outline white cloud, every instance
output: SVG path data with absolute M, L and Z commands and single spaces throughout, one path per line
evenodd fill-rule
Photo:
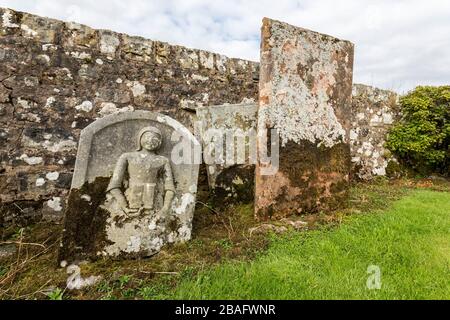
M 350 0 L 344 1 L 322 0 L 214 0 L 151 0 L 99 0 L 95 1 L 53 0 L 0 0 L 0 6 L 64 20 L 71 20 L 98 28 L 103 28 L 186 46 L 218 52 L 230 56 L 258 61 L 261 19 L 265 16 L 284 21 L 292 24 L 352 41 L 355 45 L 355 68 L 354 81 L 400 91 L 408 90 L 419 84 L 450 84 L 450 1 L 432 0 Z

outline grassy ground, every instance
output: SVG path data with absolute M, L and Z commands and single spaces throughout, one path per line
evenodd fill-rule
M 173 298 L 215 299 L 450 299 L 450 195 L 431 191 L 416 191 L 394 204 L 392 208 L 377 214 L 355 215 L 345 221 L 341 227 L 331 230 L 325 228 L 303 233 L 292 233 L 274 239 L 267 253 L 252 262 L 242 263 L 226 263 L 201 274 L 192 280 L 184 280 L 173 293 Z M 379 267 L 381 284 L 380 290 L 369 290 L 366 284 L 368 277 L 374 274 L 373 269 L 367 269 L 372 265 Z
M 146 260 L 114 261 L 106 259 L 80 266 L 83 277 L 100 274 L 103 279 L 96 285 L 81 291 L 69 291 L 64 288 L 68 274 L 55 264 L 61 229 L 60 225 L 38 224 L 32 227 L 17 230 L 7 239 L 0 240 L 15 243 L 21 248 L 17 255 L 7 260 L 0 261 L 0 299 L 150 299 L 173 298 L 312 298 L 450 298 L 449 276 L 450 222 L 450 183 L 442 181 L 420 180 L 403 180 L 393 181 L 382 180 L 369 184 L 358 184 L 352 188 L 349 202 L 344 209 L 331 213 L 299 217 L 308 223 L 308 231 L 290 231 L 282 235 L 266 234 L 250 234 L 249 230 L 261 224 L 253 220 L 251 205 L 236 206 L 223 211 L 211 210 L 200 204 L 195 215 L 193 240 L 187 243 L 168 247 L 156 256 Z M 368 290 L 366 286 L 368 265 L 377 265 L 381 271 L 381 290 Z

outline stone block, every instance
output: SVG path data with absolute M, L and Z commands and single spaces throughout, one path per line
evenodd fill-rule
M 199 129 L 203 150 L 203 158 L 207 168 L 208 182 L 215 205 L 221 206 L 231 202 L 235 203 L 242 202 L 246 203 L 252 201 L 254 196 L 254 172 L 256 160 L 256 134 L 257 104 L 237 104 L 231 105 L 208 106 L 196 108 Z
M 257 126 L 259 160 L 256 167 L 255 188 L 255 214 L 261 218 L 277 217 L 331 210 L 346 201 L 349 180 L 350 162 L 350 148 L 348 138 L 350 126 L 353 58 L 353 44 L 333 37 L 265 18 L 263 22 L 261 51 L 259 105 Z M 279 145 L 278 164 L 274 160 L 277 156 L 276 151 L 270 155 L 272 162 L 265 160 L 269 150 L 268 137 L 274 132 L 278 137 L 270 141 Z

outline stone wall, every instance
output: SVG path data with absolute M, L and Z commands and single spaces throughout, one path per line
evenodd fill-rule
M 353 84 L 350 142 L 352 160 L 351 175 L 352 180 L 370 180 L 376 176 L 399 175 L 395 170 L 397 161 L 384 147 L 385 139 L 389 129 L 400 117 L 400 108 L 398 102 L 398 96 L 395 92 L 359 84 Z M 213 173 L 209 172 L 209 188 L 220 202 L 252 201 L 254 189 L 253 165 L 213 166 Z M 198 121 L 206 121 L 205 127 L 222 130 L 232 128 L 246 132 L 250 130 L 256 130 L 257 112 L 257 104 L 243 105 L 208 106 L 197 109 Z M 241 113 L 245 114 L 246 122 L 241 121 Z M 223 156 L 227 157 L 226 149 Z M 391 171 L 390 164 L 394 165 Z
M 376 176 L 385 176 L 390 163 L 396 163 L 396 159 L 391 154 L 384 146 L 386 135 L 392 126 L 400 117 L 400 112 L 398 102 L 398 95 L 394 92 L 358 84 L 353 85 L 352 114 L 352 128 L 350 132 L 350 136 L 352 156 L 352 171 L 354 179 L 369 180 Z
M 156 111 L 169 115 L 188 127 L 192 126 L 191 117 L 196 106 L 255 101 L 257 97 L 258 75 L 258 64 L 203 51 L 191 49 L 104 30 L 95 30 L 83 25 L 64 22 L 0 8 L 0 227 L 38 216 L 61 216 L 64 206 L 64 200 L 70 185 L 80 131 L 97 118 L 113 113 L 136 109 Z
M 136 109 L 155 111 L 170 115 L 191 129 L 196 107 L 203 106 L 243 103 L 254 109 L 258 97 L 259 63 L 227 58 L 222 55 L 103 30 L 95 30 L 83 25 L 65 22 L 0 8 L 0 227 L 37 221 L 43 217 L 60 219 L 71 180 L 80 131 L 96 119 L 112 113 Z M 355 85 L 353 89 L 352 156 L 359 177 L 365 179 L 377 174 L 383 174 L 385 152 L 382 148 L 385 134 L 389 126 L 389 109 L 396 109 L 391 92 Z M 222 187 L 229 182 L 244 180 L 246 187 L 254 184 L 249 174 L 253 167 L 233 166 L 219 174 Z M 200 176 L 199 191 L 206 187 L 206 171 Z M 254 189 L 247 187 L 242 190 L 251 195 Z M 397 110 L 391 114 L 396 118 Z

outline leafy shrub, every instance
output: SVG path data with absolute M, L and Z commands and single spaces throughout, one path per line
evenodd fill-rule
M 388 136 L 386 146 L 391 151 L 406 165 L 420 173 L 428 173 L 432 172 L 448 174 L 450 169 L 450 86 L 442 86 L 438 87 L 428 86 L 419 86 L 414 90 L 401 98 L 400 103 L 402 110 L 402 120 L 392 128 Z

